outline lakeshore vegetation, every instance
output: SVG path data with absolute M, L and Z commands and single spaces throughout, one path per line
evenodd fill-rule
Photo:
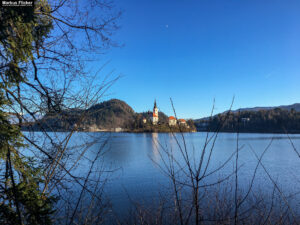
M 209 118 L 202 119 L 194 121 L 198 131 L 208 131 L 206 130 L 214 131 L 218 129 L 222 132 L 231 132 L 272 133 L 300 133 L 300 111 L 296 111 L 293 107 L 290 110 L 277 107 L 277 108 L 268 109 L 251 111 L 250 110 L 230 112 L 226 112 Z M 220 123 L 222 125 L 220 128 Z

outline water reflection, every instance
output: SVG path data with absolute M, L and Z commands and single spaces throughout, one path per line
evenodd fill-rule
M 152 159 L 153 159 L 155 163 L 159 163 L 160 156 L 159 151 L 159 143 L 160 145 L 158 138 L 158 133 L 152 133 Z
M 172 150 L 177 160 L 182 163 L 182 158 L 178 147 L 178 143 L 183 146 L 182 136 L 178 134 L 164 134 L 160 133 L 144 134 L 133 134 L 122 133 L 118 134 L 114 134 L 110 141 L 106 152 L 100 160 L 107 165 L 111 165 L 122 170 L 110 175 L 108 183 L 105 190 L 106 194 L 111 200 L 114 210 L 121 213 L 132 204 L 131 199 L 138 200 L 152 200 L 154 196 L 158 195 L 163 188 L 168 185 L 168 179 L 157 166 L 157 164 L 162 165 L 161 156 L 162 147 Z M 300 175 L 296 172 L 300 170 L 300 162 L 288 139 L 284 138 L 284 135 L 268 134 L 240 134 L 240 146 L 245 145 L 239 156 L 239 163 L 243 166 L 239 173 L 240 177 L 239 184 L 240 188 L 249 185 L 249 181 L 257 164 L 257 160 L 247 146 L 251 146 L 260 155 L 269 144 L 270 138 L 275 137 L 271 147 L 264 155 L 262 162 L 273 178 L 275 178 L 285 194 L 294 193 L 299 192 L 299 184 L 294 180 L 300 180 Z M 220 166 L 235 151 L 236 141 L 236 134 L 220 133 L 218 139 L 214 146 L 211 162 L 208 168 L 208 172 L 212 171 Z M 195 160 L 199 159 L 206 137 L 204 133 L 193 133 L 184 135 L 187 146 L 187 150 L 191 156 L 195 155 Z M 265 191 L 273 190 L 273 186 L 260 166 L 257 171 L 256 178 L 252 188 L 254 192 L 261 188 Z M 221 172 L 224 176 L 232 172 L 234 163 L 230 161 L 227 167 L 222 168 Z M 297 150 L 300 145 L 300 135 L 290 135 Z M 79 142 L 85 134 L 77 133 L 72 141 Z M 213 183 L 218 177 L 212 175 L 206 182 Z M 83 167 L 79 172 L 83 175 L 85 167 Z M 100 143 L 94 147 L 99 148 Z M 194 146 L 196 152 L 192 152 Z

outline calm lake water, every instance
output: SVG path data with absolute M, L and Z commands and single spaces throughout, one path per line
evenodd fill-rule
M 158 193 L 162 193 L 168 189 L 169 179 L 161 170 L 164 168 L 162 159 L 165 157 L 164 150 L 172 150 L 175 157 L 180 163 L 183 163 L 178 144 L 183 148 L 183 139 L 179 133 L 175 137 L 171 134 L 148 134 L 115 133 L 111 134 L 95 133 L 91 136 L 105 139 L 110 138 L 102 159 L 106 168 L 118 169 L 111 175 L 106 187 L 106 194 L 112 202 L 113 207 L 118 211 L 123 211 L 127 209 L 133 201 L 151 202 Z M 262 160 L 263 164 L 273 179 L 277 181 L 282 191 L 287 195 L 300 191 L 300 161 L 290 142 L 292 141 L 295 148 L 300 152 L 300 135 L 290 135 L 290 139 L 285 134 L 239 134 L 239 142 L 238 144 L 241 149 L 239 153 L 239 185 L 242 190 L 247 188 L 251 180 L 258 161 L 251 149 L 260 156 L 265 149 L 270 145 Z M 236 151 L 237 141 L 237 134 L 227 133 L 221 133 L 217 138 L 211 156 L 211 162 L 208 167 L 207 171 L 212 171 L 221 165 Z M 205 141 L 206 133 L 186 133 L 184 136 L 187 151 L 193 159 L 199 160 Z M 254 183 L 254 190 L 266 192 L 271 192 L 273 188 L 272 183 L 261 166 L 259 166 L 257 172 Z M 208 184 L 216 182 L 220 178 L 230 175 L 234 169 L 235 157 L 233 157 L 224 168 L 206 179 L 204 182 Z M 76 133 L 72 140 L 80 143 L 82 136 L 87 135 L 82 133 Z M 93 146 L 94 150 L 99 149 L 102 142 Z M 212 140 L 208 147 L 208 151 L 212 145 Z M 92 150 L 89 156 L 93 156 Z
M 105 187 L 105 195 L 111 202 L 113 210 L 119 214 L 126 213 L 135 201 L 151 204 L 159 195 L 168 191 L 170 187 L 169 179 L 163 172 L 163 159 L 166 159 L 164 150 L 172 150 L 174 156 L 179 163 L 183 163 L 183 159 L 180 153 L 179 144 L 182 148 L 185 145 L 180 134 L 176 134 L 176 138 L 171 134 L 162 133 L 158 134 L 109 133 L 75 133 L 71 140 L 72 144 L 77 145 L 89 140 L 95 140 L 99 141 L 89 149 L 86 154 L 88 158 L 93 159 L 97 151 L 102 148 L 104 142 L 108 139 L 107 145 L 104 148 L 103 153 L 97 162 L 99 167 L 105 170 L 115 170 L 108 177 L 108 181 Z M 246 190 L 251 180 L 253 173 L 258 161 L 251 149 L 260 156 L 269 144 L 270 146 L 262 159 L 263 164 L 273 179 L 277 181 L 279 187 L 286 196 L 300 191 L 300 159 L 292 147 L 291 140 L 295 148 L 300 152 L 300 135 L 290 135 L 290 139 L 285 134 L 239 134 L 238 146 L 242 149 L 239 152 L 239 187 L 241 191 Z M 237 134 L 227 133 L 220 133 L 217 138 L 212 151 L 210 163 L 207 170 L 209 172 L 214 170 L 224 163 L 236 151 L 237 145 Z M 187 151 L 195 163 L 199 161 L 207 133 L 187 133 L 183 135 Z M 271 193 L 273 189 L 272 183 L 267 175 L 261 166 L 259 166 L 254 180 L 253 191 Z M 235 156 L 228 161 L 224 168 L 211 176 L 207 177 L 203 182 L 207 184 L 213 183 L 224 177 L 229 175 L 234 171 Z M 83 174 L 88 171 L 84 159 L 77 168 L 76 173 Z M 294 198 L 294 206 L 299 208 L 300 197 L 297 194 Z M 212 141 L 208 146 L 208 151 L 212 146 Z M 206 154 L 204 159 L 208 159 L 208 154 Z M 228 178 L 227 184 L 231 182 Z

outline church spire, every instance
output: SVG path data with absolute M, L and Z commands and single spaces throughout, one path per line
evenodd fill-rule
M 153 114 L 152 121 L 155 126 L 158 122 L 158 110 L 156 102 L 156 100 L 155 98 L 153 110 Z

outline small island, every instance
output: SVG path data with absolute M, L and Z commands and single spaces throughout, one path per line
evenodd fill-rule
M 156 101 L 155 99 L 154 103 L 153 112 L 149 111 L 145 113 L 141 113 L 136 115 L 135 120 L 131 127 L 128 127 L 128 131 L 133 132 L 196 132 L 196 128 L 194 124 L 193 120 L 178 119 L 173 116 L 171 116 L 167 117 L 164 113 L 159 113 Z

